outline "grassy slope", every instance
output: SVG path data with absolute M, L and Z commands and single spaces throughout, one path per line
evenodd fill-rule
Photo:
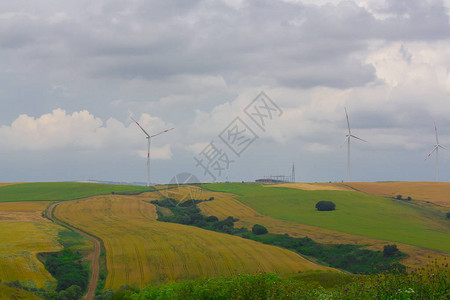
M 106 288 L 118 288 L 122 285 L 128 284 L 141 287 L 151 283 L 171 282 L 182 279 L 207 278 L 241 273 L 274 272 L 281 274 L 294 273 L 300 270 L 327 270 L 327 268 L 312 263 L 292 252 L 279 248 L 262 244 L 236 237 L 200 229 L 195 227 L 156 221 L 157 216 L 155 206 L 144 201 L 152 200 L 152 192 L 136 196 L 104 195 L 62 203 L 55 209 L 55 216 L 71 224 L 97 236 L 103 240 L 106 248 L 108 273 Z
M 44 182 L 42 183 L 27 183 L 2 186 L 0 188 L 0 202 L 13 201 L 60 200 L 69 200 L 87 197 L 102 194 L 109 194 L 112 192 L 118 193 L 123 192 L 139 192 L 148 191 L 148 187 L 125 185 L 114 185 L 91 183 L 65 182 Z
M 217 191 L 228 192 L 240 195 L 238 199 L 261 214 L 281 219 L 374 238 L 399 242 L 443 251 L 450 252 L 450 240 L 448 227 L 442 226 L 422 216 L 419 210 L 381 197 L 373 196 L 357 192 L 335 191 L 306 191 L 294 189 L 245 184 L 209 184 L 202 187 Z M 315 208 L 315 204 L 321 200 L 330 200 L 336 204 L 338 210 L 331 212 L 318 212 Z

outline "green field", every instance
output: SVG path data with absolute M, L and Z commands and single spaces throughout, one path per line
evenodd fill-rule
M 51 201 L 72 200 L 97 195 L 115 193 L 143 192 L 149 190 L 148 188 L 143 186 L 121 185 L 115 185 L 92 183 L 66 182 L 44 182 L 40 183 L 24 183 L 4 186 L 0 187 L 0 202 L 25 201 Z
M 444 251 L 450 253 L 450 229 L 448 221 L 430 217 L 418 208 L 411 207 L 387 198 L 369 195 L 360 192 L 344 191 L 305 191 L 296 189 L 247 184 L 225 184 L 220 183 L 203 185 L 202 187 L 211 190 L 236 194 L 238 200 L 264 215 L 295 222 L 373 238 L 392 241 Z M 329 212 L 320 212 L 315 209 L 315 204 L 322 200 L 334 201 L 337 210 Z

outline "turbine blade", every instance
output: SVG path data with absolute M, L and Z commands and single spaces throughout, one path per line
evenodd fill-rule
M 348 114 L 345 106 L 344 108 L 346 115 L 346 117 L 348 128 L 349 135 L 351 135 L 350 127 L 349 122 Z
M 131 115 L 130 118 L 140 127 L 138 128 L 142 128 L 140 129 L 147 135 L 148 139 L 150 136 L 143 128 Z
M 369 142 L 365 140 L 353 135 L 350 135 L 350 137 L 352 137 L 367 143 Z
M 450 149 L 447 148 L 441 145 L 439 145 L 437 146 L 448 151 L 450 151 Z
M 347 135 L 344 141 L 340 146 L 341 149 L 347 141 L 350 137 L 351 136 Z
M 438 138 L 437 127 L 435 122 L 434 121 L 435 128 L 436 140 L 436 144 L 439 145 Z
M 433 152 L 438 148 L 438 145 L 436 145 L 433 149 L 428 155 L 425 159 L 426 160 L 430 157 Z
M 168 129 L 154 135 L 150 136 L 150 138 L 154 137 L 167 132 L 174 129 L 175 128 L 171 128 L 169 129 Z

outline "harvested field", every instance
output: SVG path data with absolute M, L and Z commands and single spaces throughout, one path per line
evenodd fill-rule
M 142 287 L 148 285 L 187 279 L 215 277 L 240 273 L 272 272 L 280 274 L 294 273 L 303 270 L 331 270 L 313 263 L 290 251 L 219 233 L 204 230 L 194 227 L 156 221 L 157 217 L 155 206 L 147 202 L 161 197 L 156 193 L 146 193 L 138 196 L 105 195 L 61 203 L 55 210 L 55 214 L 58 218 L 102 239 L 106 248 L 108 275 L 105 288 L 117 288 L 126 284 Z
M 397 195 L 401 195 L 405 198 L 410 197 L 415 200 L 429 201 L 431 203 L 448 208 L 450 208 L 450 182 L 370 182 L 372 183 L 364 182 L 354 182 L 342 184 L 343 185 L 368 194 L 386 197 L 396 197 Z

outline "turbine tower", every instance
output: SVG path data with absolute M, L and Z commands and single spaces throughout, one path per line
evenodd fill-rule
M 294 162 L 292 166 L 291 181 L 293 183 L 295 183 L 295 166 Z
M 172 128 L 168 129 L 161 132 L 153 135 L 149 135 L 139 123 L 131 116 L 130 117 L 145 134 L 148 142 L 147 155 L 147 187 L 151 186 L 150 185 L 150 154 L 151 138 L 167 132 L 175 128 Z
M 441 148 L 445 150 L 450 151 L 450 149 L 447 148 L 439 144 L 438 138 L 437 127 L 435 123 L 434 122 L 435 128 L 436 143 L 432 151 L 430 152 L 425 160 L 426 160 L 430 157 L 433 152 L 436 152 L 436 164 L 435 171 L 436 181 L 439 181 L 439 177 L 438 160 L 438 152 L 439 148 Z
M 346 118 L 348 127 L 348 133 L 346 136 L 346 140 L 345 138 L 344 143 L 347 142 L 348 148 L 348 157 L 347 176 L 347 182 L 351 181 L 350 180 L 350 142 L 351 138 L 353 138 L 366 142 L 368 142 L 354 135 L 352 135 L 349 123 L 348 113 L 345 107 L 344 108 L 346 114 Z

